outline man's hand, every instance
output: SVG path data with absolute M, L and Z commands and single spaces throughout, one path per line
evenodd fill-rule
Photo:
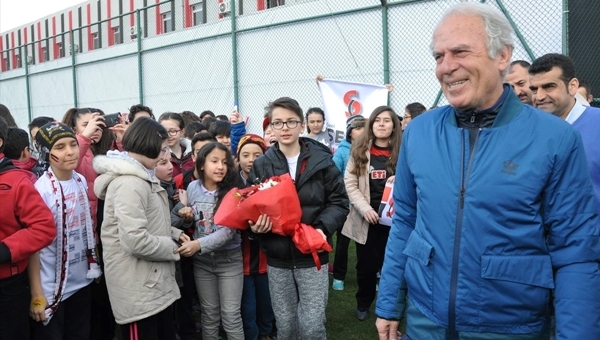
M 398 330 L 399 321 L 394 321 L 377 318 L 376 323 L 375 323 L 379 336 L 379 340 L 396 340 L 400 338 L 402 334 Z
M 272 228 L 272 224 L 268 215 L 265 214 L 260 216 L 259 217 L 255 223 L 251 221 L 248 221 L 252 231 L 255 233 L 265 233 L 271 230 Z
M 375 210 L 371 209 L 365 213 L 364 216 L 363 216 L 366 221 L 371 224 L 377 224 L 379 221 L 379 216 Z

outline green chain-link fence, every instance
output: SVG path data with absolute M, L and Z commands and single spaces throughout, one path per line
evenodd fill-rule
M 255 1 L 235 0 L 225 9 L 218 1 L 190 1 L 190 9 L 183 6 L 183 0 L 173 0 L 154 4 L 109 20 L 91 20 L 92 24 L 55 36 L 62 44 L 63 51 L 40 62 L 40 46 L 49 46 L 55 37 L 22 44 L 16 51 L 23 62 L 34 53 L 33 61 L 0 73 L 0 101 L 11 109 L 20 126 L 25 126 L 34 116 L 47 115 L 59 118 L 70 107 L 98 107 L 108 112 L 124 111 L 133 104 L 144 103 L 158 112 L 191 110 L 197 113 L 209 109 L 219 114 L 229 114 L 237 101 L 240 112 L 250 117 L 248 131 L 260 132 L 264 105 L 279 96 L 295 97 L 304 108 L 322 105 L 315 78 L 318 73 L 330 78 L 379 84 L 391 83 L 396 87 L 390 96 L 390 104 L 400 113 L 406 104 L 417 101 L 429 106 L 446 104 L 434 73 L 435 64 L 429 48 L 434 27 L 445 10 L 460 0 L 308 0 L 264 1 L 266 8 L 257 12 Z M 543 0 L 532 2 L 516 0 L 488 0 L 483 2 L 500 10 L 508 17 L 516 32 L 513 59 L 529 60 L 549 52 L 568 53 L 567 0 Z M 591 81 L 595 70 L 578 70 Z M 1 55 L 11 58 L 12 50 L 4 50 Z

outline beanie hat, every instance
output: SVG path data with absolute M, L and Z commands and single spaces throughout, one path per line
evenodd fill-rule
M 253 134 L 246 134 L 241 137 L 241 138 L 238 144 L 237 152 L 238 158 L 243 146 L 244 146 L 248 144 L 255 144 L 259 146 L 262 150 L 264 154 L 265 153 L 267 149 L 264 139 L 257 135 Z
M 351 142 L 350 136 L 352 129 L 364 127 L 366 124 L 366 119 L 361 115 L 356 115 L 349 117 L 346 122 L 346 141 Z
M 77 140 L 74 131 L 68 126 L 55 120 L 44 125 L 39 129 L 35 139 L 39 150 L 39 157 L 38 162 L 44 170 L 48 170 L 49 162 L 50 152 L 57 141 L 63 138 L 72 138 Z
M 265 117 L 263 121 L 263 133 L 267 128 L 267 127 L 270 123 L 270 119 L 269 117 Z

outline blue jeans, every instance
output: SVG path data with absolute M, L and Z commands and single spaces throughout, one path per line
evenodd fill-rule
M 257 340 L 259 336 L 268 336 L 271 332 L 274 319 L 275 319 L 271 304 L 269 288 L 268 274 L 262 274 L 248 275 L 244 276 L 244 282 L 242 300 L 242 316 L 245 338 L 247 340 Z
M 218 339 L 219 333 L 219 322 L 222 321 L 228 340 L 244 340 L 243 328 L 241 316 L 241 303 L 243 284 L 243 265 L 241 248 L 227 250 L 194 256 L 194 276 L 201 307 L 202 333 L 202 338 L 207 340 Z

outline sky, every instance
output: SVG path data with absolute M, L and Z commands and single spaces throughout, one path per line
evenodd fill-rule
M 86 0 L 0 0 L 0 32 L 4 32 L 16 27 L 29 23 L 46 16 L 57 12 L 77 4 L 84 2 Z

